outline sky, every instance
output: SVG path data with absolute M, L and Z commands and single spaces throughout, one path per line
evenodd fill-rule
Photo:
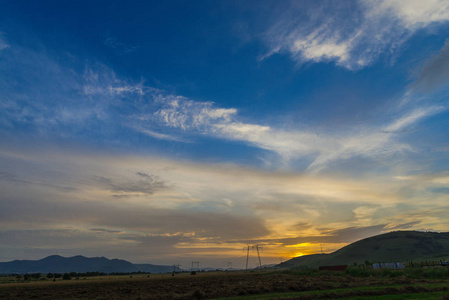
M 329 253 L 359 239 L 396 230 L 449 231 L 449 39 L 449 0 L 271 1 L 42 1 L 2 0 L 0 10 L 0 261 L 41 258 L 51 255 L 120 258 L 136 263 L 177 264 L 189 269 L 192 261 L 199 261 L 202 267 L 245 267 L 246 246 L 260 245 L 262 264 L 278 263 L 299 255 Z M 257 264 L 257 253 L 250 250 L 251 264 Z

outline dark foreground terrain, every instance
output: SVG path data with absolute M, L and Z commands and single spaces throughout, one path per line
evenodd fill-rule
M 237 272 L 199 273 L 194 276 L 188 274 L 164 275 L 145 275 L 133 276 L 109 277 L 61 281 L 39 281 L 20 283 L 6 283 L 0 284 L 0 299 L 211 299 L 225 297 L 240 297 L 244 299 L 294 299 L 345 298 L 371 296 L 404 295 L 400 299 L 420 298 L 431 299 L 449 299 L 444 295 L 449 294 L 449 278 L 410 278 L 400 273 L 390 273 L 383 276 L 356 276 L 343 273 L 320 273 L 306 274 L 278 271 L 280 272 L 261 272 L 241 273 Z

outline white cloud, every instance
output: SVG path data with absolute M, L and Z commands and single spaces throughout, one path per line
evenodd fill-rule
M 143 82 L 137 83 L 129 83 L 117 77 L 115 73 L 104 65 L 97 65 L 95 66 L 87 67 L 82 76 L 82 90 L 85 96 L 129 96 L 133 94 L 140 96 L 144 96 L 147 90 L 154 93 L 158 91 L 157 89 L 145 87 Z
M 304 58 L 308 60 L 318 61 L 336 59 L 339 63 L 343 63 L 348 60 L 349 54 L 350 45 L 343 42 L 339 43 L 334 40 L 325 40 L 321 41 L 316 39 L 309 39 L 303 40 L 299 39 L 294 42 L 294 51 L 301 51 Z
M 308 61 L 317 62 L 335 61 L 337 65 L 350 69 L 360 69 L 372 63 L 383 53 L 392 53 L 417 30 L 436 22 L 445 22 L 449 20 L 449 1 L 443 0 L 422 1 L 418 0 L 408 1 L 395 0 L 373 1 L 369 0 L 365 1 L 361 0 L 352 5 L 340 2 L 320 4 L 325 7 L 331 5 L 332 9 L 319 9 L 301 6 L 293 2 L 290 8 L 278 16 L 278 20 L 266 33 L 265 37 L 269 47 L 268 53 L 261 57 L 261 60 L 275 53 L 282 52 L 289 52 L 293 59 L 300 63 Z M 307 11 L 304 17 L 303 10 Z
M 163 106 L 162 108 L 155 112 L 155 116 L 166 125 L 172 127 L 180 128 L 185 130 L 189 129 L 204 130 L 212 124 L 223 122 L 228 122 L 237 113 L 237 109 L 214 108 L 212 102 L 196 102 L 180 96 L 168 96 L 166 97 L 160 98 L 159 102 L 161 102 Z
M 425 26 L 433 22 L 444 22 L 449 20 L 449 1 L 445 0 L 409 0 L 405 1 L 401 0 L 385 0 L 381 1 L 371 0 L 365 2 L 370 6 L 373 11 L 376 11 L 382 14 L 386 14 L 389 12 L 393 13 L 396 17 L 402 21 L 403 25 L 409 28 L 417 26 Z
M 138 84 L 140 85 L 127 85 L 123 86 L 113 87 L 112 86 L 108 87 L 109 91 L 112 93 L 120 94 L 125 93 L 137 93 L 140 95 L 144 95 L 142 84 Z
M 189 142 L 189 141 L 183 138 L 178 137 L 166 134 L 159 133 L 152 130 L 141 128 L 133 128 L 147 135 L 157 139 L 167 140 L 171 141 L 182 142 Z
M 300 126 L 287 128 L 283 125 L 264 124 L 260 121 L 256 122 L 245 121 L 240 117 L 236 108 L 216 106 L 213 102 L 200 102 L 146 86 L 142 83 L 136 83 L 120 79 L 107 67 L 100 65 L 86 67 L 84 73 L 62 76 L 64 67 L 53 64 L 49 78 L 61 81 L 65 77 L 68 83 L 59 85 L 48 84 L 48 88 L 55 88 L 53 93 L 47 94 L 47 85 L 37 84 L 27 92 L 34 97 L 25 98 L 21 104 L 12 102 L 6 98 L 0 102 L 0 106 L 4 108 L 2 123 L 9 125 L 18 122 L 33 126 L 43 134 L 57 133 L 68 138 L 81 131 L 89 133 L 96 139 L 102 135 L 114 136 L 117 129 L 128 128 L 156 139 L 179 142 L 187 142 L 194 141 L 194 136 L 199 134 L 216 138 L 238 141 L 275 153 L 273 161 L 282 168 L 296 162 L 309 171 L 317 172 L 328 168 L 333 162 L 362 157 L 376 160 L 406 150 L 412 150 L 411 146 L 399 141 L 397 133 L 415 124 L 424 118 L 442 111 L 442 107 L 424 107 L 406 113 L 402 112 L 395 118 L 376 126 L 368 125 L 341 132 L 333 132 L 332 128 L 317 129 Z M 344 60 L 343 51 L 330 49 L 322 50 L 320 54 L 339 55 Z M 315 34 L 327 33 L 327 26 Z M 21 67 L 28 70 L 29 61 Z M 56 102 L 64 95 L 65 102 Z M 103 131 L 109 124 L 112 131 Z M 264 151 L 262 161 L 268 158 Z M 60 85 L 65 89 L 56 89 Z M 40 62 L 45 60 L 40 56 Z M 19 92 L 12 90 L 11 94 Z M 48 63 L 41 67 L 48 67 Z
M 440 106 L 436 107 L 429 107 L 425 108 L 417 109 L 408 114 L 401 117 L 385 128 L 385 131 L 389 132 L 393 132 L 402 130 L 408 126 L 413 124 L 417 122 L 421 119 L 426 117 L 443 111 L 445 108 Z
M 238 110 L 231 108 L 226 109 L 220 108 L 215 108 L 212 102 L 197 102 L 181 97 L 168 96 L 164 106 L 154 114 L 161 124 L 168 126 L 181 129 L 186 132 L 203 134 L 219 138 L 241 141 L 257 147 L 277 153 L 282 159 L 285 165 L 292 160 L 308 158 L 312 160 L 307 167 L 310 172 L 317 172 L 326 168 L 333 162 L 358 157 L 365 157 L 373 159 L 380 159 L 405 150 L 412 150 L 412 146 L 397 141 L 398 133 L 417 123 L 422 119 L 443 111 L 445 107 L 424 107 L 405 113 L 383 125 L 360 128 L 350 132 L 336 134 L 331 132 L 316 132 L 312 129 L 282 129 L 271 126 L 241 122 L 238 117 Z

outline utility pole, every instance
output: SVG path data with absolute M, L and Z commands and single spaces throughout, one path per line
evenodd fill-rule
M 232 262 L 228 262 L 227 265 L 227 269 L 232 269 Z

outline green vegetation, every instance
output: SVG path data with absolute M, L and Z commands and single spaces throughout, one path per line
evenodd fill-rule
M 442 283 L 438 284 L 416 285 L 413 286 L 387 285 L 353 288 L 335 289 L 330 289 L 314 291 L 279 293 L 272 293 L 261 295 L 238 296 L 236 297 L 216 298 L 215 300 L 265 300 L 272 299 L 308 299 L 331 298 L 360 299 L 373 299 L 372 296 L 380 296 L 384 299 L 432 299 L 432 297 L 439 297 L 433 299 L 441 299 L 442 295 L 447 295 L 447 283 Z
M 430 268 L 408 268 L 404 270 L 370 270 L 353 267 L 344 272 L 337 272 L 310 270 L 258 272 L 201 272 L 192 277 L 189 273 L 181 273 L 174 276 L 167 274 L 149 275 L 137 274 L 133 276 L 127 275 L 109 275 L 77 280 L 65 280 L 59 279 L 54 282 L 43 276 L 41 281 L 33 281 L 0 285 L 0 299 L 28 299 L 32 298 L 47 299 L 186 299 L 236 299 L 308 299 L 330 298 L 361 299 L 371 296 L 383 297 L 381 299 L 432 299 L 448 293 L 449 289 L 449 268 L 438 267 Z M 357 273 L 360 269 L 368 273 Z

